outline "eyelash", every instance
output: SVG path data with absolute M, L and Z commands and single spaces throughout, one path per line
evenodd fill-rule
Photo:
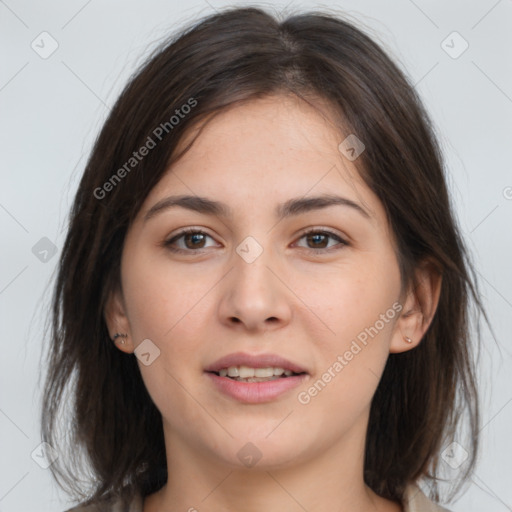
M 348 246 L 349 244 L 337 234 L 327 229 L 312 228 L 302 233 L 298 240 L 300 240 L 305 237 L 312 234 L 326 235 L 337 240 L 339 244 L 329 248 L 312 249 L 310 248 L 304 247 L 302 248 L 315 253 L 325 253 L 330 252 L 333 250 L 339 250 L 344 246 Z M 198 234 L 205 235 L 212 238 L 209 234 L 200 229 L 192 228 L 185 228 L 170 239 L 165 241 L 163 245 L 168 249 L 174 253 L 187 254 L 193 253 L 202 254 L 201 250 L 187 249 L 181 249 L 170 246 L 181 238 L 188 234 Z

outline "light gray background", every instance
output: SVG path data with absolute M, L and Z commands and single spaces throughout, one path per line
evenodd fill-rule
M 50 477 L 49 470 L 42 469 L 30 456 L 39 444 L 39 366 L 42 343 L 41 332 L 51 293 L 50 284 L 62 246 L 68 211 L 91 145 L 107 113 L 132 72 L 158 40 L 182 24 L 228 4 L 219 0 L 176 1 L 150 0 L 146 2 L 85 0 L 31 2 L 0 0 L 0 32 L 1 44 L 0 85 L 1 174 L 0 203 L 1 242 L 0 305 L 2 336 L 0 418 L 0 512 L 62 511 L 69 505 Z M 323 4 L 308 2 L 275 2 L 276 7 L 288 5 L 290 9 L 318 7 L 343 9 L 366 27 L 398 60 L 412 78 L 436 124 L 447 159 L 450 185 L 462 229 L 476 262 L 484 299 L 496 334 L 496 342 L 484 328 L 480 381 L 483 402 L 482 457 L 465 495 L 449 506 L 454 511 L 512 511 L 511 458 L 512 393 L 510 335 L 512 327 L 512 273 L 510 269 L 512 202 L 512 176 L 510 162 L 512 98 L 512 0 L 449 1 L 397 0 L 392 2 L 340 0 Z M 42 32 L 47 31 L 59 46 L 46 60 L 31 48 L 32 41 L 48 50 L 51 42 Z M 45 236 L 58 248 L 55 256 L 31 250 Z M 464 42 L 451 35 L 456 30 L 470 47 L 455 59 Z

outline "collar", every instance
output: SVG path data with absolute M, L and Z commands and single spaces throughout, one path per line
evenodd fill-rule
M 450 512 L 449 510 L 431 501 L 415 483 L 410 483 L 406 488 L 404 493 L 403 502 L 404 512 Z
M 404 512 L 450 512 L 449 510 L 431 501 L 415 483 L 408 484 L 404 492 L 403 503 Z M 129 506 L 128 510 L 121 510 L 120 503 L 115 503 L 112 509 L 112 512 L 143 512 L 143 504 L 144 500 L 141 494 L 137 493 Z

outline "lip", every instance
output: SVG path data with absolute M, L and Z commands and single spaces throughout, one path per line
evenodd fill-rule
M 230 367 L 231 366 L 238 366 L 242 365 L 254 368 L 279 367 L 286 370 L 290 370 L 295 373 L 308 373 L 306 369 L 276 354 L 260 354 L 258 355 L 241 352 L 237 352 L 222 357 L 205 368 L 205 372 L 217 372 L 221 369 Z
M 283 394 L 301 384 L 309 375 L 306 369 L 276 354 L 250 354 L 242 352 L 237 352 L 222 357 L 205 368 L 205 374 L 212 382 L 219 391 L 243 403 L 250 403 L 254 404 L 268 402 L 274 400 Z M 227 377 L 222 377 L 214 373 L 221 369 L 242 365 L 254 368 L 279 367 L 300 374 L 263 382 L 249 382 L 237 381 Z
M 227 395 L 243 403 L 254 404 L 269 402 L 276 399 L 281 395 L 301 384 L 309 375 L 305 373 L 299 375 L 286 377 L 264 382 L 247 382 L 237 381 L 226 377 L 222 377 L 214 373 L 206 372 L 205 374 L 213 383 L 218 390 Z

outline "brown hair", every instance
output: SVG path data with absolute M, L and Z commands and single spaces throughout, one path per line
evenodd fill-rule
M 280 21 L 261 8 L 229 8 L 197 22 L 161 45 L 129 82 L 115 104 L 96 141 L 76 193 L 52 299 L 51 331 L 42 412 L 42 440 L 59 447 L 57 428 L 66 390 L 71 391 L 69 443 L 81 455 L 61 457 L 50 467 L 61 487 L 91 501 L 122 494 L 127 501 L 137 492 L 147 495 L 164 486 L 167 476 L 162 420 L 144 385 L 135 357 L 119 351 L 110 340 L 103 313 L 109 292 L 120 285 L 120 262 L 125 235 L 145 198 L 179 156 L 174 150 L 189 128 L 236 104 L 272 94 L 293 94 L 309 102 L 322 98 L 331 106 L 345 135 L 353 132 L 366 146 L 357 162 L 362 178 L 383 204 L 396 240 L 403 288 L 414 283 L 414 269 L 427 258 L 433 259 L 443 276 L 438 309 L 421 343 L 413 350 L 390 355 L 371 405 L 364 468 L 364 480 L 376 493 L 388 499 L 401 500 L 405 486 L 425 475 L 431 479 L 434 499 L 438 499 L 436 479 L 441 468 L 439 454 L 467 418 L 471 445 L 464 446 L 470 455 L 459 480 L 464 481 L 474 468 L 478 446 L 479 410 L 471 343 L 470 306 L 473 298 L 475 318 L 484 311 L 478 297 L 476 279 L 452 211 L 444 175 L 441 153 L 430 121 L 413 87 L 400 69 L 369 36 L 339 16 L 317 12 L 294 15 Z M 134 152 L 151 142 L 156 143 L 144 157 L 135 159 Z M 88 467 L 94 478 L 85 480 L 78 472 Z

